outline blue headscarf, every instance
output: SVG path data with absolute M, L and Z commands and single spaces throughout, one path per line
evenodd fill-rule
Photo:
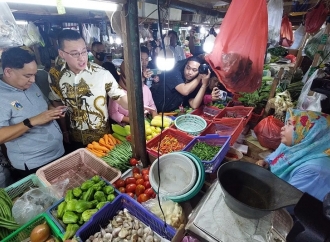
M 290 117 L 293 121 L 294 128 L 293 135 L 293 142 L 292 146 L 287 146 L 282 143 L 272 154 L 265 158 L 268 163 L 269 163 L 271 171 L 280 178 L 287 180 L 290 174 L 293 170 L 307 161 L 318 158 L 326 157 L 330 157 L 330 115 L 318 112 L 311 111 L 289 110 L 286 116 L 286 122 Z

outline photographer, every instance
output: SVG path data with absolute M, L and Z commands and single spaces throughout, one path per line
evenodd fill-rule
M 203 65 L 204 61 L 198 57 L 191 57 L 189 58 L 178 62 L 174 68 L 174 69 L 164 74 L 160 75 L 160 81 L 156 83 L 151 87 L 151 91 L 158 111 L 170 112 L 178 108 L 182 105 L 187 104 L 194 108 L 199 107 L 202 101 L 209 82 L 210 74 L 209 68 L 205 65 Z M 190 96 L 194 92 L 194 97 Z M 164 93 L 165 95 L 165 101 L 164 98 Z

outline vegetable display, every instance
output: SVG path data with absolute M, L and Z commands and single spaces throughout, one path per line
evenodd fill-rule
M 8 195 L 6 191 L 4 189 L 0 189 L 0 240 L 4 239 L 6 237 L 11 233 L 20 227 L 15 221 L 12 214 L 12 208 L 13 204 L 11 199 Z
M 121 141 L 115 138 L 113 135 L 109 134 L 105 134 L 102 138 L 100 138 L 99 142 L 94 141 L 91 143 L 87 145 L 87 149 L 98 157 L 102 157 L 106 155 L 108 152 L 115 148 L 116 145 L 121 143 Z
M 64 235 L 64 240 L 72 238 L 81 225 L 88 221 L 96 212 L 108 202 L 112 202 L 115 198 L 114 192 L 116 192 L 112 186 L 106 184 L 106 182 L 96 175 L 90 180 L 88 180 L 81 184 L 81 186 L 67 191 L 65 196 L 64 201 L 59 204 L 55 212 L 54 216 L 59 220 L 66 226 L 66 231 Z
M 118 169 L 123 172 L 127 170 L 131 167 L 130 163 L 130 159 L 131 159 L 133 154 L 131 144 L 127 141 L 123 141 L 123 142 L 117 145 L 110 151 L 104 156 L 102 158 L 108 165 Z
M 212 104 L 211 107 L 215 107 L 221 109 L 225 108 L 225 105 L 224 104 L 219 102 L 216 102 Z
M 213 146 L 208 144 L 204 142 L 197 142 L 193 147 L 190 152 L 195 155 L 199 157 L 201 160 L 205 160 L 207 161 L 212 160 L 219 151 L 220 151 L 221 147 L 222 146 Z
M 176 138 L 171 135 L 167 135 L 161 140 L 160 145 L 160 153 L 162 154 L 166 154 L 171 152 L 178 151 L 182 150 L 185 146 L 183 143 L 179 142 Z M 158 143 L 156 146 L 150 148 L 153 150 L 157 152 L 158 152 L 158 148 L 159 142 Z
M 151 228 L 146 226 L 139 220 L 129 213 L 128 209 L 119 210 L 117 215 L 113 217 L 113 219 L 109 221 L 109 223 L 105 228 L 101 228 L 101 230 L 88 238 L 85 242 L 102 241 L 107 241 L 111 242 L 120 241 L 148 242 L 160 242 L 161 240 L 151 229 Z
M 146 168 L 141 170 L 137 167 L 132 168 L 132 176 L 126 178 L 125 180 L 121 179 L 117 180 L 114 185 L 121 193 L 125 193 L 133 198 L 134 198 L 139 202 L 141 203 L 146 201 L 156 196 L 155 192 L 153 190 L 149 181 L 149 168 Z

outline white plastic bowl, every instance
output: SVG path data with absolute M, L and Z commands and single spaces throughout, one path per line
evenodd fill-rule
M 196 182 L 197 174 L 196 168 L 194 162 L 184 155 L 175 153 L 172 153 L 161 156 L 159 160 L 160 178 L 161 182 L 159 191 L 160 195 L 168 197 L 178 196 L 186 193 L 194 186 Z M 149 180 L 152 187 L 157 193 L 158 190 L 159 183 L 158 172 L 158 162 L 156 159 L 151 166 L 149 173 Z

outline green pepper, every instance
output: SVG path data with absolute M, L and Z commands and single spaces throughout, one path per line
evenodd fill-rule
M 71 190 L 67 190 L 65 198 L 66 203 L 67 202 L 73 199 L 74 199 L 73 191 Z
M 90 187 L 84 195 L 83 193 L 82 200 L 87 201 L 91 201 L 93 197 L 95 191 L 93 187 Z
M 99 202 L 97 200 L 93 200 L 90 202 L 92 206 L 91 208 L 96 208 L 96 207 Z
M 63 216 L 66 209 L 67 202 L 63 201 L 64 202 L 60 203 L 57 209 L 57 218 L 60 218 L 60 220 Z
M 79 198 L 81 196 L 82 192 L 83 191 L 79 188 L 81 187 L 77 187 L 73 189 L 73 195 L 77 198 Z
M 111 202 L 115 199 L 115 195 L 113 194 L 109 194 L 107 197 L 107 201 Z
M 95 184 L 96 183 L 100 182 L 101 180 L 100 176 L 96 175 L 92 178 L 92 180 Z
M 89 209 L 93 207 L 93 203 L 92 202 L 82 201 L 84 200 L 81 200 L 77 201 L 77 202 L 75 206 L 75 211 L 79 213 L 85 212 L 84 211 Z
M 97 183 L 92 186 L 95 190 L 95 191 L 99 191 L 103 189 L 102 188 L 105 184 L 105 182 L 103 181 L 101 181 Z
M 66 211 L 63 216 L 63 220 L 62 220 L 64 224 L 72 224 L 77 223 L 79 219 L 78 215 L 71 211 Z
M 103 188 L 103 192 L 108 195 L 111 194 L 115 193 L 114 192 L 114 188 L 111 186 L 106 186 L 104 187 Z
M 108 203 L 109 203 L 107 200 L 106 202 L 102 202 L 98 203 L 96 207 L 98 210 L 102 208 L 102 207 Z
M 75 199 L 71 199 L 73 200 L 68 201 L 66 205 L 66 211 L 76 211 L 76 205 L 78 201 Z
M 86 222 L 99 210 L 97 209 L 91 209 L 84 211 L 82 214 L 82 219 Z
M 94 198 L 94 199 L 100 202 L 105 202 L 106 200 L 105 194 L 101 191 L 97 191 L 96 193 L 95 191 Z
M 68 224 L 66 228 L 66 231 L 63 238 L 63 241 L 67 241 L 65 240 L 70 239 L 75 235 L 79 228 L 79 225 L 75 224 Z
M 86 181 L 83 183 L 82 184 L 80 188 L 82 189 L 80 190 L 86 191 L 87 190 L 94 185 L 94 182 L 91 180 L 87 180 L 89 181 Z

